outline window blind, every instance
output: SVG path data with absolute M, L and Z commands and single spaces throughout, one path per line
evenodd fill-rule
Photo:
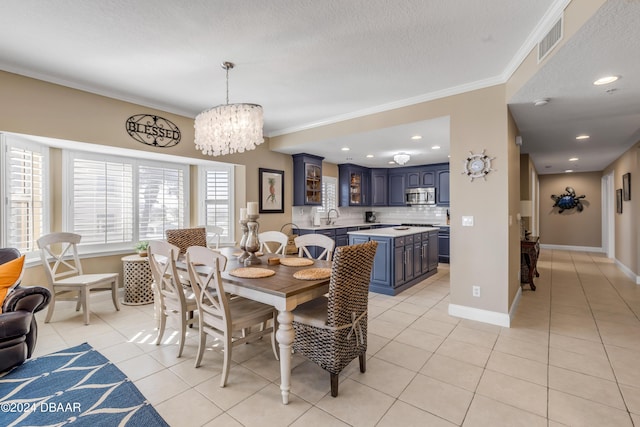
M 231 225 L 232 218 L 231 207 L 231 169 L 206 169 L 204 178 L 205 208 L 205 224 L 209 226 L 213 225 L 218 226 L 223 228 L 224 232 L 221 237 L 226 240 L 230 237 L 232 228 Z
M 317 209 L 318 212 L 327 212 L 331 209 L 337 209 L 337 178 L 324 176 L 322 178 L 322 206 Z
M 141 165 L 138 169 L 138 200 L 139 240 L 145 240 L 164 239 L 165 231 L 168 229 L 185 228 L 184 191 L 184 175 L 183 170 L 179 169 Z

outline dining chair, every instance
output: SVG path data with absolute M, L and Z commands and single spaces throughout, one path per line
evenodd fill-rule
M 260 250 L 264 253 L 285 254 L 286 247 L 288 243 L 288 236 L 280 231 L 266 231 L 258 234 L 258 236 L 261 246 Z M 276 243 L 277 247 L 274 251 L 269 243 Z
M 320 260 L 325 259 L 331 261 L 333 252 L 335 247 L 335 241 L 331 238 L 322 234 L 304 234 L 306 235 L 297 236 L 294 240 L 295 244 L 298 249 L 299 258 L 305 256 L 309 258 L 314 258 L 310 253 L 309 248 L 314 246 L 319 248 L 322 250 L 316 258 Z
M 224 230 L 221 226 L 209 225 L 205 226 L 207 238 L 207 247 L 218 249 L 220 244 L 221 237 L 224 232 Z
M 180 336 L 178 353 L 177 357 L 181 357 L 184 347 L 187 326 L 197 322 L 193 314 L 197 309 L 197 305 L 193 291 L 186 289 L 177 269 L 176 262 L 179 256 L 179 247 L 164 241 L 150 241 L 148 259 L 154 283 L 154 295 L 157 299 L 157 313 L 159 317 L 158 334 L 156 340 L 156 345 L 160 344 L 165 331 L 167 318 L 170 317 L 176 320 L 179 327 Z
M 335 398 L 338 394 L 338 375 L 354 358 L 359 357 L 360 371 L 364 373 L 366 369 L 368 298 L 370 277 L 377 246 L 376 240 L 361 244 L 337 247 L 333 258 L 328 297 L 314 299 L 299 306 L 293 310 L 293 324 L 295 335 L 293 345 L 294 351 L 306 357 L 330 373 L 331 394 Z
M 179 254 L 181 255 L 185 254 L 188 247 L 193 246 L 198 246 L 207 247 L 207 232 L 204 226 L 200 227 L 177 229 L 168 229 L 165 233 L 167 242 L 179 248 Z
M 120 308 L 117 294 L 119 273 L 84 274 L 78 254 L 77 247 L 81 240 L 81 235 L 68 232 L 55 232 L 40 237 L 37 242 L 51 294 L 51 298 L 45 319 L 45 323 L 49 323 L 54 312 L 56 301 L 70 300 L 76 302 L 76 312 L 82 307 L 85 326 L 90 324 L 90 294 L 94 291 L 100 291 L 111 290 L 113 305 L 118 312 Z
M 228 378 L 233 346 L 250 342 L 267 334 L 271 336 L 272 349 L 276 358 L 279 359 L 278 348 L 275 339 L 275 332 L 278 326 L 277 319 L 277 312 L 273 306 L 237 296 L 232 298 L 225 292 L 222 278 L 220 273 L 226 263 L 226 257 L 218 252 L 208 248 L 190 247 L 187 251 L 186 259 L 190 279 L 196 298 L 199 313 L 198 317 L 199 339 L 198 354 L 195 363 L 195 368 L 200 367 L 206 343 L 206 336 L 210 335 L 223 343 L 224 356 L 223 369 L 220 381 L 220 387 L 225 387 Z M 274 321 L 273 326 L 259 329 L 251 327 L 260 324 L 264 324 L 270 320 Z

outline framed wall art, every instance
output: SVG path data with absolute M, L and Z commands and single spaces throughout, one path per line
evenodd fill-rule
M 623 175 L 623 201 L 627 201 L 631 200 L 630 185 L 631 185 L 630 180 L 630 173 L 627 173 Z
M 259 168 L 259 213 L 284 213 L 284 171 L 263 168 Z
M 616 192 L 616 210 L 618 214 L 622 214 L 623 210 L 622 204 L 623 196 L 623 190 L 621 189 L 617 189 Z

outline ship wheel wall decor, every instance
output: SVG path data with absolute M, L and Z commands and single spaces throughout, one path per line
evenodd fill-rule
M 482 178 L 486 181 L 486 175 L 493 171 L 497 171 L 491 167 L 491 161 L 495 159 L 495 157 L 490 157 L 485 154 L 485 149 L 483 149 L 481 153 L 477 154 L 471 152 L 464 162 L 464 171 L 461 173 L 470 177 L 470 181 L 472 181 L 476 178 Z

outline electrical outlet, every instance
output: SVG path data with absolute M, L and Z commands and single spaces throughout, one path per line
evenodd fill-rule
M 472 286 L 472 293 L 473 297 L 480 297 L 480 286 Z

